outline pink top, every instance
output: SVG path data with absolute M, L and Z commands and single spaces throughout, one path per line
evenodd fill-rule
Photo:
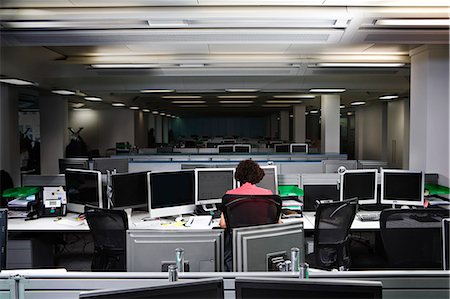
M 267 189 L 261 188 L 248 182 L 239 187 L 228 191 L 227 190 L 226 194 L 239 195 L 273 195 L 272 191 Z

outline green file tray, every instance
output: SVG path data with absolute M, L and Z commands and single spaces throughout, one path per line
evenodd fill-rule
M 425 183 L 425 189 L 428 190 L 430 196 L 431 195 L 437 195 L 450 194 L 450 188 L 443 186 L 435 184 L 427 183 Z
M 2 196 L 2 197 L 9 198 L 16 198 L 25 197 L 39 193 L 40 190 L 39 187 L 15 187 L 17 188 L 12 188 L 4 190 Z
M 302 196 L 304 195 L 304 191 L 296 186 L 294 185 L 285 185 L 281 186 L 278 186 L 278 192 L 281 197 L 292 196 Z

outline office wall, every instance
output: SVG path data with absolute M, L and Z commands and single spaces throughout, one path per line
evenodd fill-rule
M 384 114 L 385 112 L 384 103 L 381 102 L 370 105 L 359 107 L 355 109 L 356 119 L 356 123 L 355 127 L 356 133 L 356 149 L 355 158 L 362 160 L 383 160 L 384 156 L 383 147 L 385 143 L 384 137 L 383 122 L 385 118 Z
M 125 142 L 127 141 L 134 145 L 135 139 L 135 130 L 134 111 L 126 109 L 114 109 L 112 110 L 95 110 L 81 111 L 71 110 L 69 113 L 69 126 L 76 130 L 83 126 L 83 130 L 81 134 L 87 145 L 89 150 L 98 149 L 103 156 L 108 148 L 115 148 L 116 142 Z
M 407 99 L 387 103 L 388 110 L 387 115 L 387 125 L 388 129 L 387 136 L 387 145 L 388 163 L 389 167 L 405 169 L 408 169 L 409 155 L 409 100 Z
M 187 137 L 192 135 L 207 136 L 231 136 L 235 135 L 243 137 L 249 137 L 266 136 L 266 117 L 193 117 L 191 118 L 184 118 L 174 119 L 172 126 L 175 138 L 181 135 Z

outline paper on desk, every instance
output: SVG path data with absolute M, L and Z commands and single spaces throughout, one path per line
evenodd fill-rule
M 70 218 L 63 218 L 55 222 L 56 224 L 61 225 L 69 226 L 74 227 L 82 225 L 83 225 L 87 222 L 84 220 L 78 220 Z

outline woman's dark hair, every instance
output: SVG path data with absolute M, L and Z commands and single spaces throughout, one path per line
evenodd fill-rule
M 252 183 L 250 184 L 255 184 L 261 181 L 265 174 L 263 169 L 261 169 L 257 163 L 255 161 L 248 159 L 249 160 L 244 160 L 240 162 L 236 169 L 235 176 L 236 180 L 243 184 L 247 182 Z

